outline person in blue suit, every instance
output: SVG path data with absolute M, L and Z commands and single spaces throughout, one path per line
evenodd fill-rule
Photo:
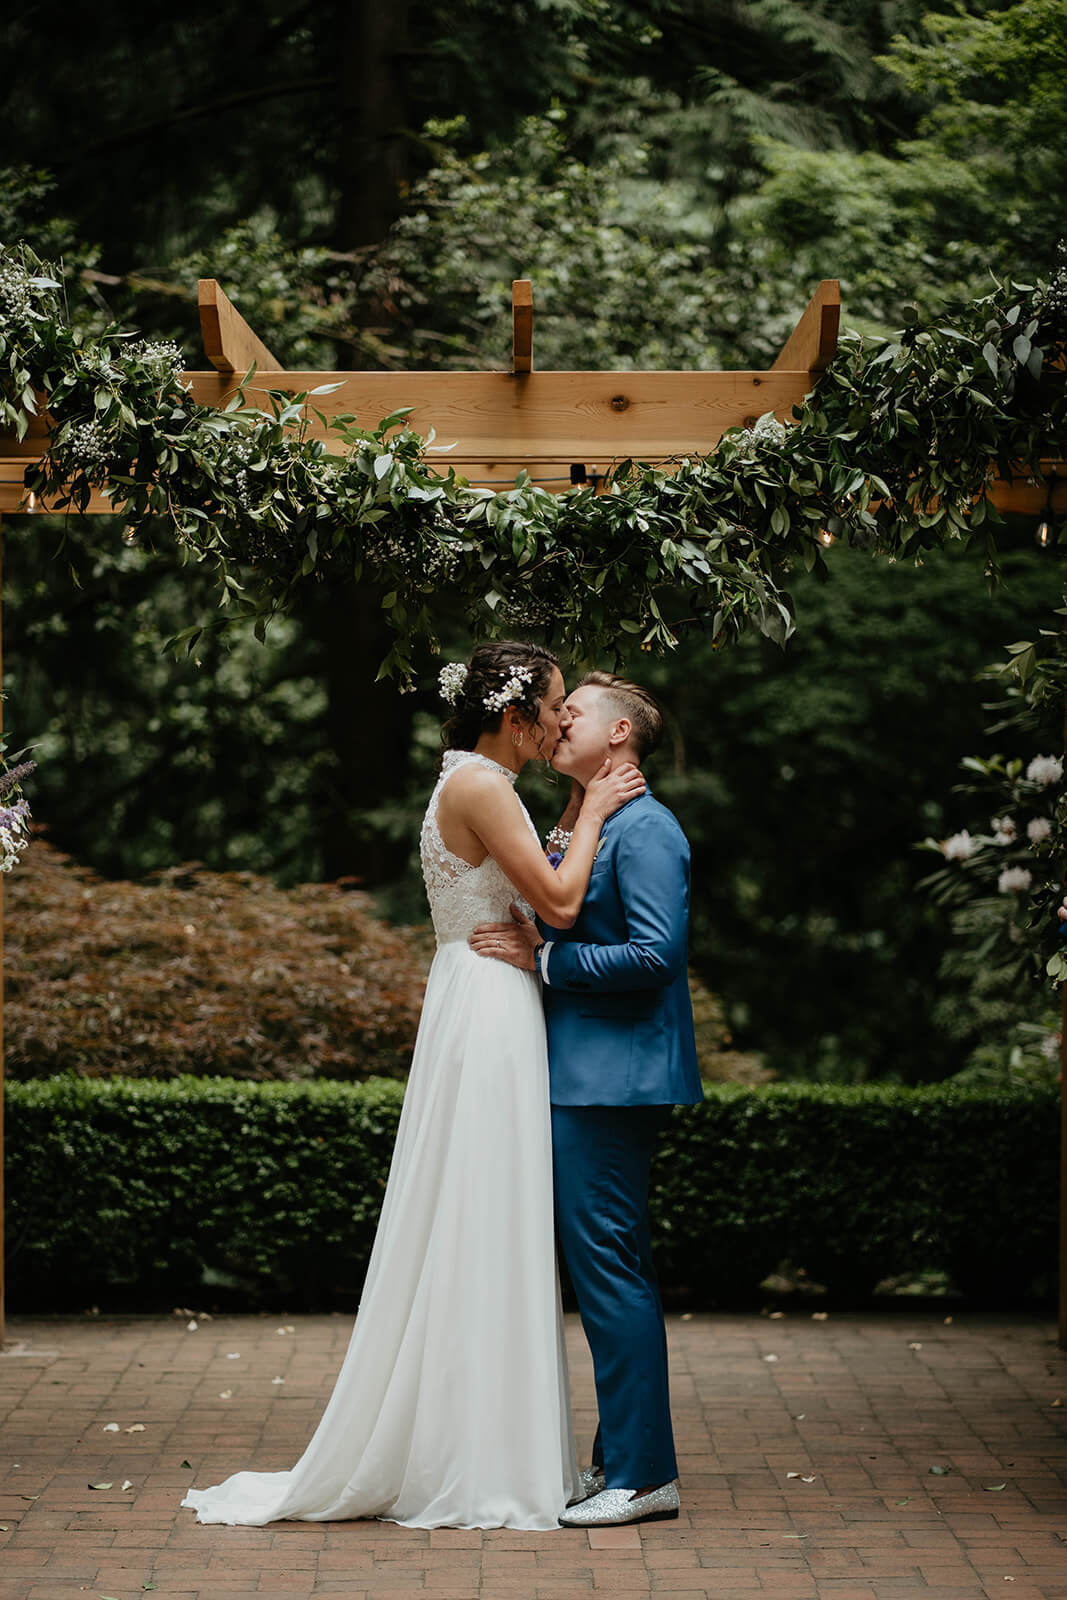
M 599 1415 L 592 1466 L 582 1474 L 588 1497 L 560 1516 L 565 1526 L 597 1526 L 676 1517 L 680 1503 L 669 1401 L 667 1349 L 662 1309 L 650 1253 L 648 1202 L 649 1169 L 655 1142 L 673 1106 L 702 1100 L 687 974 L 690 873 L 689 844 L 675 816 L 647 790 L 604 822 L 586 896 L 576 921 L 568 929 L 538 928 L 513 907 L 514 924 L 480 928 L 470 942 L 480 952 L 541 973 L 548 1039 L 556 1212 L 560 1242 L 593 1358 Z M 566 700 L 569 719 L 552 764 L 574 782 L 572 803 L 549 839 L 549 849 L 566 849 L 568 820 L 580 804 L 583 788 L 605 761 L 642 763 L 662 740 L 662 716 L 651 695 L 626 679 L 600 672 L 588 674 Z

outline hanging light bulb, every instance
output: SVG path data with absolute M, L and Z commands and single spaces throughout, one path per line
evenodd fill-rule
M 830 533 L 827 529 L 821 529 L 818 535 L 819 542 L 825 547 L 832 545 L 834 541 L 834 535 Z
M 1046 548 L 1053 542 L 1054 530 L 1052 508 L 1053 491 L 1057 475 L 1053 474 L 1049 481 L 1046 502 L 1035 531 L 1035 540 L 1039 548 Z
M 31 491 L 29 495 L 28 512 L 33 514 L 36 510 L 36 498 L 35 493 Z

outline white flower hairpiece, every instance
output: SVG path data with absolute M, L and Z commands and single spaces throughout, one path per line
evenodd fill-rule
M 465 685 L 468 674 L 466 664 L 453 662 L 445 665 L 439 673 L 439 691 L 441 696 L 450 706 L 454 706 Z
M 501 711 L 511 704 L 522 699 L 528 687 L 532 684 L 533 678 L 532 669 L 520 666 L 510 669 L 510 675 L 501 689 L 491 692 L 483 698 L 483 704 L 487 710 L 494 712 Z M 502 676 L 509 669 L 501 669 Z

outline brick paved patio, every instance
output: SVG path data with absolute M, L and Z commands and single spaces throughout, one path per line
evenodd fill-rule
M 669 1321 L 684 1510 L 678 1523 L 593 1533 L 417 1532 L 377 1523 L 289 1524 L 263 1529 L 200 1528 L 177 1504 L 188 1485 L 209 1483 L 239 1467 L 285 1468 L 301 1453 L 348 1341 L 348 1317 L 218 1317 L 187 1330 L 187 1317 L 14 1320 L 0 1363 L 0 1600 L 67 1600 L 75 1595 L 125 1600 L 290 1600 L 333 1594 L 351 1600 L 392 1600 L 410 1592 L 454 1600 L 554 1600 L 593 1594 L 668 1595 L 674 1600 L 766 1595 L 786 1600 L 959 1600 L 1067 1598 L 1067 1363 L 1045 1321 L 904 1313 L 884 1316 L 675 1316 Z M 591 1375 L 580 1329 L 568 1320 L 577 1426 L 587 1439 L 592 1421 Z

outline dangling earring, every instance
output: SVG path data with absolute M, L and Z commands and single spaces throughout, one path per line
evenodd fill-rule
M 522 745 L 524 738 L 524 731 L 520 728 L 513 728 L 511 735 L 511 742 L 514 748 L 518 749 Z

